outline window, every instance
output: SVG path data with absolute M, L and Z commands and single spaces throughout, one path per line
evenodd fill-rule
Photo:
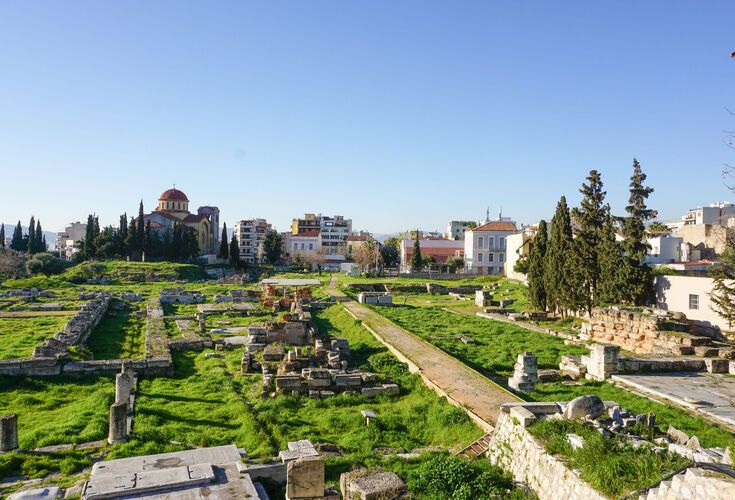
M 505 239 L 504 237 L 500 237 L 499 240 L 500 248 L 505 248 Z
M 488 261 L 490 262 L 494 262 L 494 254 L 490 253 L 489 255 L 488 253 Z
M 504 260 L 504 255 L 505 254 L 501 253 L 499 255 L 499 262 L 503 262 Z
M 305 248 L 305 244 L 303 243 L 301 243 L 301 249 L 304 250 Z
M 699 296 L 695 294 L 690 294 L 689 297 L 689 309 L 691 310 L 695 310 L 699 309 Z
M 483 248 L 483 238 L 481 235 L 478 239 L 478 246 L 479 248 Z
M 478 253 L 478 262 L 482 262 L 483 260 L 483 255 L 482 253 Z
M 293 243 L 293 249 L 296 250 L 298 249 L 298 245 L 297 243 Z
M 494 237 L 489 237 L 488 240 L 488 248 L 491 249 L 494 247 Z
M 309 243 L 309 250 L 313 250 L 313 243 Z

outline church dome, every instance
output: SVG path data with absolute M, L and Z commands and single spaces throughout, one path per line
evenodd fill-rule
M 173 188 L 165 191 L 159 196 L 159 201 L 180 201 L 189 202 L 188 197 L 181 191 Z

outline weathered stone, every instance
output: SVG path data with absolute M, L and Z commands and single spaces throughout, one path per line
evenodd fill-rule
M 674 442 L 678 444 L 685 445 L 689 441 L 689 437 L 685 432 L 681 431 L 670 425 L 667 431 L 668 437 Z
M 585 444 L 584 438 L 576 434 L 567 434 L 566 436 L 568 441 L 573 449 L 579 449 L 583 447 L 584 447 L 584 442 Z
M 603 402 L 597 395 L 584 395 L 576 398 L 569 402 L 564 412 L 564 419 L 571 420 L 581 419 L 588 416 L 593 419 L 598 418 L 604 411 L 605 407 Z
M 7 452 L 18 448 L 18 418 L 16 414 L 11 414 L 0 417 L 0 452 Z
M 127 433 L 128 429 L 127 424 L 127 417 L 128 403 L 115 403 L 110 406 L 109 425 L 108 442 L 111 444 L 126 442 L 127 438 Z
M 132 381 L 128 373 L 117 373 L 115 381 L 115 403 L 128 403 L 130 397 L 132 385 Z
M 290 500 L 312 498 L 321 498 L 324 494 L 324 459 L 318 456 L 304 456 L 288 462 L 287 469 L 286 499 Z
M 519 424 L 524 427 L 528 427 L 532 422 L 536 420 L 536 416 L 528 409 L 522 406 L 515 406 L 510 408 L 510 416 L 514 419 L 518 420 Z
M 395 473 L 378 470 L 363 469 L 346 473 L 340 475 L 340 488 L 344 500 L 368 500 L 399 499 L 404 498 L 407 494 L 407 489 L 405 483 Z
M 727 359 L 715 358 L 709 358 L 705 359 L 706 372 L 713 373 L 728 373 L 729 369 L 729 362 Z

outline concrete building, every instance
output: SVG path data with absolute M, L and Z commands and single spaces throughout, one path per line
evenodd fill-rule
M 713 309 L 710 297 L 713 290 L 714 282 L 712 278 L 700 276 L 656 276 L 656 295 L 657 307 L 668 311 L 683 312 L 688 319 L 696 321 L 700 326 L 708 326 L 718 328 L 722 330 L 731 330 L 731 326 Z
M 433 238 L 420 238 L 419 243 L 421 254 L 423 258 L 432 257 L 436 265 L 443 265 L 449 257 L 464 257 L 464 242 L 461 240 L 437 239 Z M 412 271 L 410 262 L 413 251 L 415 240 L 411 239 L 402 239 L 400 245 L 400 257 L 401 261 L 400 268 L 400 272 L 406 273 Z
M 699 207 L 694 209 L 690 209 L 681 219 L 684 225 L 721 225 L 726 226 L 733 225 L 729 221 L 735 219 L 735 205 L 728 202 L 715 202 L 706 207 Z
M 265 262 L 263 247 L 263 243 L 267 235 L 274 232 L 272 225 L 262 218 L 255 218 L 237 221 L 233 229 L 233 234 L 238 241 L 240 253 L 240 261 L 250 264 L 261 264 Z
M 363 247 L 369 243 L 367 242 L 373 242 L 379 246 L 381 244 L 375 240 L 370 233 L 362 231 L 358 233 L 352 233 L 347 239 L 347 252 L 346 257 L 352 257 Z
M 477 226 L 477 223 L 474 221 L 467 221 L 455 220 L 448 223 L 445 237 L 448 239 L 459 240 L 464 240 L 465 236 L 465 233 L 467 230 Z
M 320 250 L 319 241 L 319 231 L 313 230 L 309 231 L 303 231 L 295 235 L 290 233 L 282 233 L 284 252 L 286 259 L 293 262 L 296 257 L 300 256 L 302 260 L 307 261 L 318 254 Z
M 518 261 L 529 256 L 532 244 L 532 240 L 537 230 L 537 226 L 528 226 L 517 233 L 506 236 L 506 256 L 504 266 L 504 272 L 507 277 L 513 279 L 526 283 L 528 278 L 525 274 L 516 272 L 514 268 Z
M 307 232 L 315 231 L 319 231 L 319 249 L 327 255 L 338 254 L 345 255 L 347 252 L 347 239 L 352 231 L 352 223 L 351 219 L 346 219 L 340 215 L 330 216 L 318 215 L 307 213 L 303 219 L 292 219 L 291 235 L 296 235 Z
M 86 223 L 81 223 L 77 221 L 72 223 L 62 232 L 57 233 L 57 236 L 55 244 L 55 250 L 59 253 L 60 257 L 67 260 L 71 260 L 74 254 L 75 254 L 81 250 L 81 244 L 85 237 L 87 225 Z
M 684 254 L 682 250 L 683 242 L 683 238 L 679 237 L 663 236 L 656 236 L 646 240 L 651 247 L 645 258 L 645 263 L 652 266 L 658 264 L 666 264 L 676 262 L 682 262 Z
M 511 221 L 500 220 L 488 222 L 474 229 L 465 232 L 464 249 L 465 271 L 472 274 L 489 274 L 502 275 L 505 271 L 505 263 L 507 259 L 507 237 L 518 232 L 515 223 Z
M 156 209 L 152 212 L 143 216 L 146 225 L 150 222 L 151 229 L 163 238 L 164 234 L 173 230 L 175 224 L 180 224 L 193 230 L 197 238 L 200 253 L 204 255 L 217 253 L 215 242 L 219 243 L 219 208 L 211 206 L 200 206 L 196 214 L 192 214 L 189 210 L 189 198 L 181 191 L 173 187 L 165 191 L 160 195 Z

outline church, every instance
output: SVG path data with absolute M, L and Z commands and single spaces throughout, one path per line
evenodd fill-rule
M 185 193 L 175 188 L 164 191 L 159 197 L 157 208 L 152 212 L 144 215 L 145 224 L 150 223 L 151 229 L 158 232 L 161 237 L 165 232 L 173 230 L 174 224 L 178 223 L 193 229 L 196 234 L 201 254 L 216 254 L 218 249 L 220 236 L 219 229 L 219 209 L 214 206 L 200 206 L 195 215 L 189 211 L 189 200 Z

